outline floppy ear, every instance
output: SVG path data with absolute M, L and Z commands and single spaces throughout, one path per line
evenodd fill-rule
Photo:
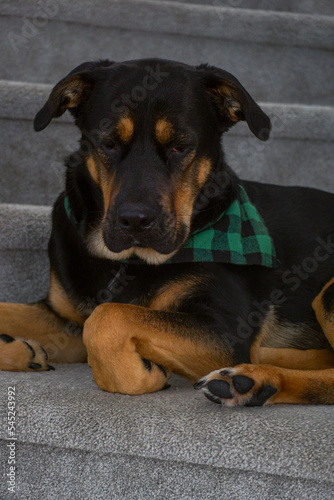
M 35 131 L 41 131 L 49 124 L 54 117 L 60 117 L 68 108 L 76 119 L 78 115 L 81 105 L 87 100 L 98 77 L 98 73 L 94 69 L 109 66 L 114 64 L 110 61 L 105 60 L 96 62 L 87 62 L 80 65 L 75 68 L 63 79 L 54 87 L 46 103 L 36 115 L 34 121 L 34 127 Z
M 261 140 L 266 141 L 269 137 L 271 126 L 270 119 L 255 102 L 246 90 L 236 78 L 231 74 L 218 68 L 202 65 L 197 67 L 201 72 L 204 83 L 207 91 L 210 95 L 213 102 L 218 110 L 221 127 L 222 132 L 227 130 L 236 123 L 241 120 L 245 120 L 253 134 Z

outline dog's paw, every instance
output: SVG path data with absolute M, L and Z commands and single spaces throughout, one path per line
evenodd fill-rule
M 225 368 L 218 370 L 212 372 L 198 381 L 194 386 L 195 389 L 202 389 L 205 395 L 210 401 L 230 407 L 237 406 L 260 406 L 273 403 L 275 395 L 277 395 L 282 387 L 283 378 L 279 369 L 273 366 L 265 365 L 242 364 L 231 368 Z
M 40 344 L 34 340 L 25 340 L 18 338 L 14 338 L 8 335 L 2 334 L 0 337 L 0 370 L 17 371 L 38 371 L 55 370 L 52 366 L 48 365 L 48 356 L 46 352 Z

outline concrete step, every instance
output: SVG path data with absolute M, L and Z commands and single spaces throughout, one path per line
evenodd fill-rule
M 181 60 L 193 64 L 209 62 L 232 72 L 253 92 L 255 98 L 262 101 L 308 103 L 323 105 L 333 105 L 332 83 L 334 76 L 334 17 L 245 9 L 239 9 L 208 5 L 148 0 L 104 0 L 54 3 L 54 9 L 44 15 L 33 0 L 3 0 L 0 6 L 0 27 L 2 34 L 2 79 L 49 83 L 55 83 L 76 65 L 85 60 L 103 58 L 119 60 L 152 56 Z
M 258 141 L 249 131 L 245 123 L 240 123 L 224 137 L 224 147 L 230 164 L 240 176 L 251 179 L 282 184 L 291 184 L 308 185 L 324 189 L 334 190 L 333 173 L 334 107 L 263 103 L 263 107 L 272 119 L 273 125 L 272 139 L 265 143 Z M 76 149 L 79 133 L 72 123 L 71 117 L 66 114 L 52 122 L 48 128 L 38 134 L 33 131 L 32 120 L 35 114 L 45 101 L 51 89 L 50 85 L 0 81 L 0 98 L 2 105 L 0 112 L 0 132 L 4 140 L 0 170 L 1 179 L 0 192 L 0 202 L 42 205 L 51 205 L 63 187 L 63 161 L 65 156 Z
M 173 2 L 190 4 L 209 5 L 219 7 L 230 7 L 244 9 L 264 10 L 285 12 L 298 13 L 302 13 L 314 15 L 314 14 L 334 16 L 334 4 L 332 0 L 317 0 L 316 2 L 313 0 L 257 0 L 255 3 L 254 0 L 168 0 Z M 155 1 L 159 2 L 162 0 L 157 0 Z

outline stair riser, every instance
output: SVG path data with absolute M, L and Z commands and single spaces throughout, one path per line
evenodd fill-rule
M 94 3 L 90 0 L 80 0 L 80 2 L 69 2 L 65 0 L 48 0 L 48 2 L 37 2 L 33 0 L 2 0 L 0 14 L 24 19 L 21 32 L 24 37 L 31 38 L 54 22 L 60 22 L 109 28 L 118 28 L 128 30 L 139 30 L 147 32 L 182 34 L 198 37 L 209 37 L 215 39 L 225 39 L 252 43 L 317 47 L 332 50 L 334 20 L 327 16 L 314 16 L 270 11 L 239 9 L 208 5 L 191 5 L 181 2 L 171 3 L 163 1 L 158 2 L 150 0 L 98 0 Z
M 334 143 L 305 141 L 277 140 L 270 143 L 261 143 L 248 140 L 242 142 L 236 137 L 230 136 L 226 141 L 227 162 L 241 178 L 280 185 L 296 185 L 321 189 L 327 191 L 334 192 L 333 159 Z
M 6 139 L 1 152 L 2 157 L 0 165 L 0 173 L 2 180 L 0 187 L 0 202 L 42 205 L 49 205 L 53 203 L 56 197 L 63 188 L 64 182 L 64 157 L 77 148 L 77 139 L 79 135 L 75 128 L 65 124 L 58 123 L 46 130 L 40 134 L 36 134 L 33 130 L 31 122 L 22 120 L 15 121 L 9 120 L 0 120 L 0 133 Z
M 243 42 L 212 38 L 195 37 L 181 35 L 89 26 L 60 22 L 49 22 L 45 28 L 40 28 L 35 36 L 28 38 L 22 46 L 14 48 L 8 38 L 8 33 L 21 33 L 23 19 L 18 17 L 1 17 L 0 22 L 0 30 L 7 45 L 2 55 L 2 78 L 23 81 L 50 83 L 54 84 L 78 64 L 86 60 L 96 60 L 100 58 L 108 58 L 114 60 L 134 59 L 144 57 L 158 57 L 179 60 L 192 64 L 208 62 L 228 70 L 237 76 L 246 87 L 250 89 L 257 100 L 273 102 L 287 102 L 331 105 L 333 101 L 332 94 L 332 82 L 334 78 L 334 55 L 332 51 L 313 48 Z

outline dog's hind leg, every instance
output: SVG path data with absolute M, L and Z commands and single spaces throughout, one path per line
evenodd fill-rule
M 177 373 L 194 381 L 209 371 L 231 361 L 227 348 L 217 346 L 210 337 L 209 328 L 205 328 L 195 316 L 189 314 L 150 309 L 145 307 L 123 304 L 102 304 L 97 307 L 85 323 L 83 337 L 88 353 L 88 362 L 91 367 L 95 381 L 99 387 L 107 391 L 129 394 L 140 394 L 157 391 L 165 386 L 171 372 Z
M 50 308 L 45 301 L 33 304 L 22 304 L 0 303 L 0 370 L 21 371 L 44 370 L 50 369 L 48 362 L 81 362 L 86 360 L 86 351 L 82 341 L 82 328 L 77 323 L 61 317 Z
M 197 387 L 202 388 L 209 397 L 228 406 L 245 405 L 251 406 L 258 405 L 284 403 L 307 404 L 334 404 L 334 372 L 333 353 L 325 350 L 318 351 L 312 360 L 308 359 L 312 351 L 303 351 L 295 350 L 294 356 L 291 349 L 270 349 L 273 364 L 275 364 L 275 350 L 279 359 L 288 351 L 288 355 L 284 361 L 284 366 L 289 366 L 289 356 L 291 357 L 290 366 L 300 365 L 300 369 L 292 369 L 266 364 L 245 364 L 219 370 L 211 373 L 198 382 Z M 312 305 L 318 321 L 322 328 L 330 344 L 334 349 L 334 279 L 332 279 L 314 300 Z M 311 370 L 307 369 L 307 365 L 319 368 Z

